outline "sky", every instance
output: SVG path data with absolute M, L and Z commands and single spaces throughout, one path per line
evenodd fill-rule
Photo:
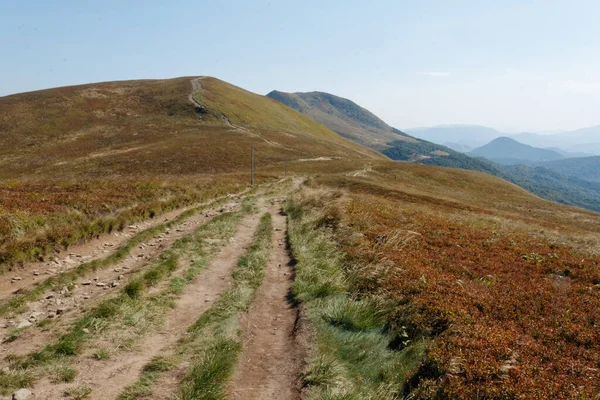
M 353 100 L 399 129 L 446 124 L 479 124 L 510 132 L 530 131 L 549 132 L 600 125 L 600 3 L 596 0 L 518 0 L 358 1 L 353 0 L 287 1 L 220 0 L 177 1 L 0 0 L 0 96 L 52 87 L 104 81 L 210 75 L 263 95 L 274 89 L 285 91 L 324 91 Z

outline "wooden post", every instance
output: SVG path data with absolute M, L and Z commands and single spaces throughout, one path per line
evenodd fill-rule
M 254 173 L 255 171 L 254 152 L 254 147 L 252 147 L 251 152 L 251 185 L 254 185 L 255 183 L 255 177 Z

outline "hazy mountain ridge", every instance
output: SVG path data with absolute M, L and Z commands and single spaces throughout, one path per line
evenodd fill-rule
M 271 91 L 267 96 L 283 103 L 310 117 L 346 138 L 381 152 L 394 160 L 405 161 L 418 161 L 432 159 L 445 158 L 452 154 L 455 158 L 460 159 L 468 163 L 467 157 L 445 146 L 418 139 L 390 126 L 370 111 L 347 99 L 324 92 L 288 93 L 277 91 Z
M 586 181 L 595 182 L 600 182 L 600 156 L 594 156 L 592 157 L 568 158 L 560 160 L 546 162 L 537 164 L 540 166 L 555 171 L 564 175 L 575 177 Z
M 524 163 L 529 164 L 537 162 L 558 160 L 564 158 L 563 155 L 553 150 L 539 148 L 520 143 L 513 139 L 508 137 L 500 137 L 485 145 L 470 151 L 467 155 L 475 157 L 483 157 L 489 160 L 505 165 L 510 165 Z
M 559 149 L 569 157 L 590 156 L 600 154 L 600 126 L 596 126 L 550 134 L 544 134 L 525 132 L 514 134 L 503 132 L 489 127 L 474 125 L 443 125 L 439 126 L 404 129 L 410 134 L 420 138 L 438 143 L 450 142 L 473 147 L 479 147 L 499 137 L 509 137 L 521 143 L 536 147 Z

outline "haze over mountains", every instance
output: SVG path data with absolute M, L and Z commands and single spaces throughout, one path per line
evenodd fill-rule
M 600 154 L 600 126 L 591 127 L 570 131 L 552 134 L 526 133 L 513 134 L 505 133 L 489 127 L 473 125 L 448 125 L 441 126 L 405 129 L 406 132 L 416 137 L 442 144 L 449 145 L 460 151 L 468 151 L 484 145 L 493 140 L 500 137 L 509 137 L 523 144 L 543 148 L 551 148 L 556 151 L 562 152 L 569 156 L 586 156 Z
M 467 153 L 469 155 L 475 157 L 483 157 L 494 162 L 505 165 L 522 164 L 529 164 L 537 162 L 551 161 L 563 159 L 565 155 L 553 150 L 539 148 L 520 143 L 513 139 L 506 137 L 500 137 L 487 144 Z

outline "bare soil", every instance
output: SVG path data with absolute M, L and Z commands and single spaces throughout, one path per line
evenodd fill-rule
M 122 231 L 102 235 L 89 241 L 72 246 L 67 250 L 62 250 L 44 262 L 29 262 L 20 267 L 15 267 L 12 271 L 8 271 L 0 276 L 0 300 L 5 298 L 21 289 L 26 288 L 44 280 L 50 276 L 62 273 L 76 267 L 81 263 L 88 262 L 108 256 L 133 236 L 139 232 L 173 220 L 183 213 L 191 209 L 209 205 L 219 200 L 229 197 L 233 198 L 243 195 L 247 190 L 239 193 L 223 196 L 213 200 L 184 207 L 164 213 L 154 218 L 131 225 Z
M 200 315 L 208 309 L 231 284 L 231 274 L 239 258 L 244 254 L 252 239 L 253 234 L 259 222 L 260 215 L 254 214 L 244 218 L 232 240 L 186 288 L 166 317 L 166 321 L 161 330 L 141 339 L 135 351 L 118 353 L 108 360 L 95 360 L 88 357 L 78 357 L 74 366 L 78 373 L 74 383 L 66 384 L 52 384 L 46 381 L 39 382 L 34 389 L 37 398 L 60 398 L 65 388 L 75 385 L 89 385 L 93 390 L 91 399 L 114 399 L 126 386 L 135 382 L 138 378 L 143 366 L 147 363 L 164 348 L 173 344 Z
M 151 265 L 156 258 L 176 241 L 182 237 L 189 234 L 222 212 L 232 211 L 239 208 L 241 199 L 218 207 L 217 211 L 210 209 L 192 216 L 164 233 L 151 238 L 133 249 L 129 257 L 105 269 L 99 270 L 77 280 L 74 287 L 70 290 L 65 287 L 54 288 L 46 292 L 39 300 L 28 303 L 25 311 L 5 319 L 0 319 L 0 358 L 4 359 L 7 354 L 19 355 L 28 353 L 42 346 L 60 335 L 62 327 L 77 319 L 82 313 L 97 303 L 103 298 L 126 283 L 134 273 Z M 14 341 L 9 343 L 6 339 L 11 331 L 25 320 L 33 324 Z M 54 329 L 41 330 L 36 328 L 37 323 L 49 318 L 58 320 Z
M 286 218 L 277 208 L 271 210 L 274 228 L 273 247 L 263 283 L 256 293 L 256 298 L 248 312 L 242 315 L 241 322 L 243 330 L 243 351 L 234 377 L 228 389 L 230 399 L 249 400 L 254 399 L 271 400 L 297 399 L 301 397 L 301 387 L 300 376 L 306 349 L 297 338 L 298 310 L 290 301 L 289 297 L 293 275 L 292 262 L 286 244 Z

